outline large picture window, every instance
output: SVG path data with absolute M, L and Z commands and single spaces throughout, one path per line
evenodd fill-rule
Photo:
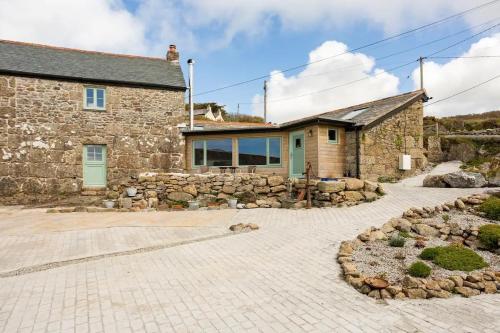
M 222 139 L 220 140 L 207 140 L 193 141 L 193 162 L 194 166 L 232 166 L 232 139 Z
M 277 137 L 271 138 L 242 138 L 238 139 L 238 162 L 240 166 L 256 165 L 261 166 L 269 165 L 269 166 L 281 164 L 281 138 Z

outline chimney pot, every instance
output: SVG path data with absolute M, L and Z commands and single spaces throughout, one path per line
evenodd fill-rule
M 179 52 L 178 52 L 175 44 L 170 44 L 169 47 L 168 51 L 166 55 L 166 60 L 169 62 L 175 63 L 179 63 Z

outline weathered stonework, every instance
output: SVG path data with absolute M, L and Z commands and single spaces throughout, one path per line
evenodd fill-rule
M 385 120 L 373 127 L 360 131 L 359 136 L 360 155 L 359 160 L 360 164 L 359 169 L 361 179 L 365 179 L 376 180 L 380 177 L 387 177 L 399 179 L 411 176 L 427 164 L 427 160 L 424 154 L 423 139 L 423 105 L 422 101 L 418 101 L 408 107 L 404 110 Z M 351 131 L 346 133 L 347 157 L 347 168 L 351 175 L 356 175 L 356 131 Z M 411 170 L 405 171 L 399 170 L 399 156 L 405 152 L 412 156 L 412 166 Z
M 183 121 L 184 91 L 107 85 L 89 85 L 81 83 L 1 75 L 0 80 L 0 174 L 0 202 L 11 203 L 42 202 L 58 196 L 79 194 L 82 190 L 83 156 L 83 144 L 101 144 L 107 146 L 107 179 L 109 183 L 127 176 L 136 176 L 145 170 L 162 172 L 183 168 L 184 141 L 176 125 Z M 106 111 L 83 111 L 83 94 L 85 86 L 97 86 L 106 88 Z

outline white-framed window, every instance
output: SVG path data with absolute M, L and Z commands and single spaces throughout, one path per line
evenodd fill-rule
M 338 144 L 339 141 L 338 136 L 338 130 L 335 128 L 329 128 L 328 131 L 328 143 L 333 144 Z
M 106 107 L 106 91 L 104 88 L 90 87 L 84 87 L 84 110 L 98 110 L 103 111 Z

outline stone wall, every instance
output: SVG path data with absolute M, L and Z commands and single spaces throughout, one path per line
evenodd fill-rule
M 363 129 L 360 134 L 360 178 L 365 179 L 376 180 L 380 177 L 385 177 L 399 179 L 413 175 L 427 164 L 427 160 L 424 154 L 423 139 L 423 103 L 418 101 L 402 111 L 371 128 Z M 350 132 L 347 139 L 348 165 L 352 174 L 355 174 L 355 132 Z M 405 151 L 412 156 L 412 166 L 411 170 L 405 171 L 399 170 L 399 155 L 403 154 Z
M 108 183 L 124 177 L 137 175 L 145 170 L 166 171 L 183 167 L 183 140 L 177 127 L 183 118 L 184 92 L 178 91 L 106 85 L 106 111 L 83 111 L 83 93 L 85 85 L 81 83 L 8 76 L 0 76 L 0 126 L 1 130 L 0 143 L 0 202 L 11 203 L 42 202 L 55 197 L 78 194 L 82 191 L 82 157 L 84 144 L 103 144 L 107 146 L 107 175 Z
M 289 184 L 282 176 L 276 175 L 248 174 L 196 174 L 164 173 L 147 173 L 135 178 L 130 178 L 111 188 L 107 193 L 108 199 L 117 199 L 120 208 L 138 207 L 142 209 L 146 208 L 167 207 L 177 204 L 185 205 L 188 201 L 196 199 L 202 207 L 219 204 L 226 204 L 227 198 L 238 198 L 241 204 L 240 208 L 278 208 L 282 207 L 291 208 L 302 208 L 306 206 L 306 200 L 293 200 L 289 198 L 296 198 L 301 190 L 306 188 L 305 180 L 301 179 Z M 366 201 L 375 201 L 384 191 L 378 183 L 349 178 L 337 181 L 321 182 L 317 180 L 311 180 L 311 192 L 314 206 L 321 207 L 329 207 L 341 205 L 353 205 Z M 137 189 L 137 194 L 129 199 L 126 189 L 130 187 Z

